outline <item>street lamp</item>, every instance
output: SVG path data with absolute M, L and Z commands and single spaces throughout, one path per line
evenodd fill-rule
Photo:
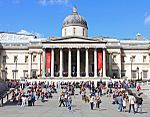
M 16 78 L 17 66 L 17 60 L 18 60 L 16 56 L 15 61 L 15 80 L 16 82 Z
M 6 81 L 7 77 L 7 67 L 5 67 L 5 74 L 4 81 Z
M 131 81 L 132 79 L 132 67 L 133 57 L 131 55 L 130 59 L 131 63 Z
M 137 68 L 138 80 L 139 82 L 139 67 L 137 67 Z
M 140 79 L 142 82 L 142 72 L 140 73 L 141 75 L 141 79 Z

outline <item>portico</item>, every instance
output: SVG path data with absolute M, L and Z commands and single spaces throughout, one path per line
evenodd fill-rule
M 56 39 L 50 42 L 43 42 L 44 47 L 43 52 L 43 77 L 47 77 L 52 78 L 56 77 L 61 78 L 67 77 L 68 78 L 79 78 L 83 77 L 87 78 L 91 77 L 95 78 L 102 77 L 106 77 L 106 65 L 104 61 L 106 61 L 105 48 L 105 42 L 103 41 L 91 40 L 86 38 L 74 37 L 67 39 L 61 39 L 63 40 Z M 74 42 L 72 42 L 72 38 L 74 38 Z

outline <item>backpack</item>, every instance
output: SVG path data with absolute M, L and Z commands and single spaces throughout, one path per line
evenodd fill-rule
M 29 95 L 28 100 L 31 101 L 32 99 L 31 95 L 30 97 Z
M 140 104 L 141 106 L 143 99 L 139 97 L 137 99 L 137 104 Z

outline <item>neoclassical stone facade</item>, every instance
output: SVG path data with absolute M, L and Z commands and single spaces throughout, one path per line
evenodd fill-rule
M 84 17 L 80 16 L 74 7 L 72 14 L 68 15 L 65 19 L 62 26 L 62 37 L 58 37 L 38 38 L 34 35 L 20 34 L 16 33 L 4 32 L 0 32 L 0 78 L 4 80 L 8 79 L 12 79 L 14 80 L 23 78 L 56 79 L 74 79 L 72 80 L 81 79 L 97 79 L 109 77 L 114 78 L 125 78 L 135 80 L 140 79 L 145 80 L 150 79 L 150 42 L 148 39 L 144 39 L 141 34 L 137 34 L 135 38 L 129 39 L 124 39 L 120 40 L 116 38 L 102 36 L 92 37 L 88 37 L 88 25 Z

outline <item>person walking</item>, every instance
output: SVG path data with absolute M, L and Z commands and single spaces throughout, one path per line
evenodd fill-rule
M 122 94 L 120 93 L 118 97 L 118 112 L 122 112 L 122 108 L 123 102 Z
M 35 97 L 34 93 L 32 93 L 31 98 L 31 102 L 32 104 L 30 105 L 34 106 L 35 101 Z
M 131 94 L 129 97 L 129 114 L 131 110 L 131 106 L 135 115 L 135 107 L 134 107 L 136 100 L 132 93 Z
M 142 107 L 143 99 L 141 95 L 142 94 L 138 94 L 137 101 L 136 100 L 137 104 L 137 107 L 136 111 L 138 114 L 138 109 L 140 109 L 140 113 L 142 113 Z
M 64 97 L 65 107 L 68 107 L 68 95 L 67 91 L 64 95 Z
M 97 94 L 95 99 L 96 101 L 96 108 L 98 108 L 99 109 L 101 101 L 100 96 L 101 95 Z
M 41 102 L 45 103 L 44 102 L 44 97 L 45 99 L 44 92 L 42 92 L 41 95 Z
M 123 96 L 123 112 L 126 112 L 127 98 L 127 95 L 125 93 Z
M 68 95 L 68 109 L 71 110 L 72 108 L 72 100 L 71 95 Z
M 22 105 L 20 106 L 25 106 L 26 104 L 26 98 L 24 94 L 22 97 Z
M 65 108 L 64 100 L 64 96 L 65 95 L 61 94 L 59 100 L 59 104 L 60 102 L 59 107 L 61 107 L 62 103 Z
M 90 101 L 91 110 L 93 110 L 95 98 L 94 96 L 91 96 Z

